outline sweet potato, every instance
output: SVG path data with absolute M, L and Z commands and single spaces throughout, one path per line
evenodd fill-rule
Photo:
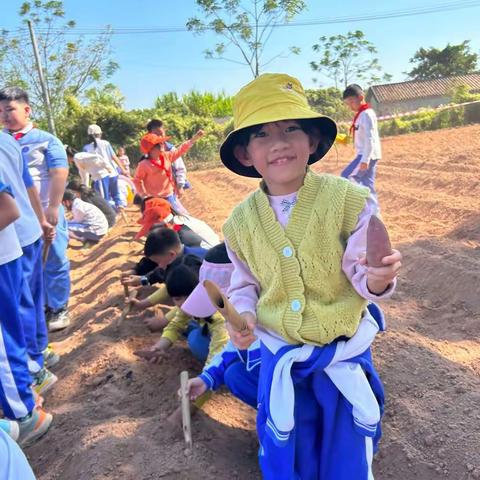
M 367 260 L 367 265 L 373 267 L 383 267 L 382 259 L 392 254 L 392 249 L 388 233 L 382 221 L 377 216 L 373 215 L 370 219 L 367 231 L 367 250 L 366 254 Z

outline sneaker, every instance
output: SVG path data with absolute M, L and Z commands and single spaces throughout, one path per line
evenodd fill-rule
M 46 349 L 42 352 L 43 354 L 44 362 L 44 366 L 49 369 L 60 361 L 60 357 L 53 349 L 49 344 Z
M 65 307 L 57 312 L 50 312 L 48 324 L 48 328 L 49 332 L 53 332 L 61 330 L 67 328 L 70 324 L 70 320 L 68 312 Z
M 32 385 L 33 390 L 40 395 L 45 394 L 59 379 L 51 372 L 45 368 L 44 368 L 37 373 L 33 377 L 34 381 Z
M 20 431 L 20 430 L 18 422 L 2 418 L 1 420 L 0 418 L 0 429 L 4 431 L 6 433 L 15 441 L 17 441 L 19 437 Z
M 19 439 L 18 441 L 21 446 L 26 446 L 32 444 L 47 432 L 52 422 L 53 418 L 52 414 L 46 413 L 41 407 L 37 407 L 32 410 L 31 414 L 25 417 L 18 422 L 19 428 Z

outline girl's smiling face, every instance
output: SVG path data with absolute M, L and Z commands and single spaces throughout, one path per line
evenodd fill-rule
M 309 157 L 318 147 L 319 139 L 314 138 L 303 131 L 298 120 L 285 120 L 264 124 L 257 133 L 252 133 L 247 146 L 238 145 L 234 147 L 234 154 L 238 161 L 246 166 L 253 166 L 260 173 L 266 184 L 270 195 L 284 195 L 295 192 L 302 186 Z

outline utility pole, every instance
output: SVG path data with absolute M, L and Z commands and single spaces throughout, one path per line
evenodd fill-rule
M 48 92 L 39 55 L 37 43 L 32 23 L 30 20 L 27 21 L 31 39 L 35 59 L 40 81 L 43 99 L 48 121 L 49 131 L 54 135 L 56 135 L 56 131 L 53 117 L 51 109 L 50 101 Z

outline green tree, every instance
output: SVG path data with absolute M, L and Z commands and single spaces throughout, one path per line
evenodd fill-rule
M 410 79 L 419 80 L 424 80 L 441 78 L 451 76 L 468 74 L 477 71 L 478 54 L 471 52 L 470 47 L 470 41 L 466 40 L 458 45 L 451 45 L 448 43 L 446 47 L 442 49 L 434 48 L 425 48 L 421 47 L 409 61 L 415 66 L 410 72 L 406 72 Z
M 233 115 L 233 98 L 223 93 L 216 94 L 211 92 L 200 92 L 194 90 L 179 97 L 176 92 L 170 92 L 156 98 L 155 103 L 155 108 L 165 113 L 173 113 L 181 115 L 192 115 L 216 118 L 224 118 Z
M 319 60 L 310 62 L 310 65 L 313 70 L 322 74 L 333 80 L 336 88 L 344 87 L 353 82 L 357 83 L 364 82 L 369 84 L 376 83 L 380 81 L 390 81 L 391 75 L 383 73 L 377 57 L 376 56 L 378 52 L 375 46 L 365 38 L 363 31 L 358 30 L 349 32 L 345 35 L 336 35 L 328 37 L 324 36 L 320 37 L 319 42 L 313 45 L 313 51 L 319 55 Z
M 480 94 L 471 93 L 471 87 L 462 83 L 458 83 L 452 87 L 448 93 L 452 103 L 456 104 L 476 101 L 480 101 Z
M 216 44 L 213 49 L 209 49 L 204 52 L 206 57 L 212 59 L 221 59 L 248 66 L 253 76 L 256 77 L 260 74 L 260 70 L 277 58 L 287 56 L 285 51 L 279 53 L 268 60 L 264 60 L 265 48 L 271 36 L 276 25 L 288 22 L 307 7 L 303 0 L 196 0 L 197 5 L 201 11 L 203 18 L 193 17 L 188 20 L 186 25 L 189 30 L 197 34 L 202 34 L 211 29 L 218 35 L 224 40 Z M 240 54 L 240 59 L 227 57 L 227 51 L 232 47 L 236 48 Z M 301 51 L 298 47 L 291 46 L 288 51 L 296 55 Z
M 30 19 L 35 27 L 40 55 L 54 118 L 58 118 L 66 104 L 66 98 L 70 96 L 78 97 L 88 89 L 100 84 L 114 73 L 119 66 L 111 58 L 110 42 L 111 32 L 108 28 L 93 41 L 88 42 L 81 36 L 73 39 L 67 35 L 75 26 L 75 21 L 64 21 L 65 14 L 62 1 L 34 0 L 25 2 L 20 7 L 19 15 L 23 23 Z M 19 85 L 29 92 L 36 116 L 41 119 L 44 115 L 42 93 L 32 49 L 26 42 L 28 34 L 24 28 L 13 32 L 3 30 L 0 35 L 0 83 L 4 85 Z
M 338 122 L 343 121 L 350 121 L 352 114 L 350 110 L 345 105 L 342 98 L 342 91 L 335 87 L 328 87 L 330 88 L 316 89 L 307 89 L 305 92 L 310 106 L 321 114 L 329 116 Z

